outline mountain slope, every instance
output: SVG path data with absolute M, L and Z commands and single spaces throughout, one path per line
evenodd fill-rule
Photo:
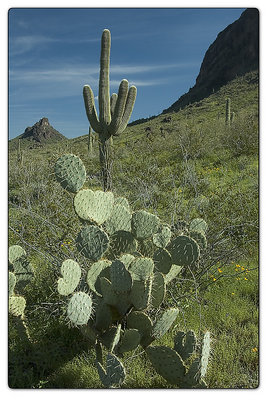
M 183 95 L 174 103 L 162 112 L 165 113 L 173 111 L 177 111 L 189 104 L 200 100 L 215 92 L 221 87 L 236 77 L 241 76 L 250 71 L 257 70 L 259 65 L 259 11 L 255 8 L 248 8 L 242 14 L 238 20 L 226 27 L 223 31 L 219 33 L 215 41 L 211 44 L 204 57 L 196 83 L 187 93 Z

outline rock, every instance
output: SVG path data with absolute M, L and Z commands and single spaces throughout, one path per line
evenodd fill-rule
M 66 139 L 64 135 L 61 134 L 55 129 L 51 126 L 47 118 L 43 117 L 40 121 L 35 123 L 32 127 L 27 127 L 24 132 L 20 137 L 20 139 L 25 139 L 32 140 L 38 143 L 44 143 L 47 141 L 55 141 L 62 140 Z
M 248 8 L 243 12 L 238 20 L 226 27 L 223 31 L 219 33 L 216 39 L 208 49 L 205 55 L 198 75 L 194 87 L 190 89 L 187 93 L 183 95 L 167 109 L 162 112 L 167 113 L 173 111 L 178 111 L 188 105 L 204 98 L 217 91 L 228 82 L 239 76 L 245 75 L 248 72 L 259 69 L 259 13 L 257 8 Z

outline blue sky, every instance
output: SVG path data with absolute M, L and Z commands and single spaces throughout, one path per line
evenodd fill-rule
M 108 28 L 111 32 L 111 67 L 110 76 L 111 92 L 117 92 L 120 81 L 125 78 L 132 84 L 137 86 L 138 93 L 131 121 L 160 113 L 194 85 L 204 56 L 207 49 L 225 27 L 239 18 L 245 8 L 57 8 L 12 8 L 9 13 L 9 138 L 13 138 L 24 132 L 25 128 L 32 125 L 43 117 L 47 117 L 54 128 L 69 138 L 85 135 L 88 131 L 88 123 L 83 104 L 82 89 L 85 84 L 90 84 L 97 98 L 99 68 L 100 40 L 103 29 Z

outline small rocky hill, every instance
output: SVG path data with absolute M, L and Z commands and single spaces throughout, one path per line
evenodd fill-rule
M 179 110 L 189 104 L 203 99 L 207 97 L 211 94 L 217 91 L 228 82 L 239 76 L 243 76 L 247 72 L 257 70 L 259 66 L 259 11 L 255 8 L 247 8 L 235 22 L 226 27 L 223 31 L 219 33 L 216 39 L 209 47 L 205 55 L 198 75 L 194 87 L 190 89 L 187 93 L 183 95 L 167 109 L 162 112 L 167 113 Z
M 45 144 L 47 142 L 54 142 L 62 140 L 66 140 L 66 137 L 60 133 L 55 129 L 51 126 L 47 118 L 44 117 L 37 122 L 32 126 L 26 128 L 23 134 L 19 136 L 19 139 L 26 139 L 30 141 L 36 142 L 41 144 Z

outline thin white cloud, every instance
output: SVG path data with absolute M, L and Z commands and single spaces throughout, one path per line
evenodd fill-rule
M 22 55 L 20 54 L 26 53 L 33 50 L 34 48 L 39 47 L 46 44 L 59 43 L 70 43 L 74 44 L 96 42 L 100 41 L 100 39 L 95 37 L 78 39 L 79 38 L 68 38 L 52 37 L 41 35 L 25 35 L 23 36 L 18 36 L 14 38 L 9 38 L 10 52 L 11 56 Z
M 85 84 L 89 84 L 92 88 L 96 97 L 98 95 L 99 75 L 99 66 L 69 65 L 62 65 L 55 68 L 25 70 L 21 69 L 11 69 L 9 74 L 10 86 L 10 104 L 15 104 L 21 97 L 25 100 L 59 98 L 80 95 L 82 88 Z M 183 76 L 183 70 L 188 68 L 190 64 L 182 64 L 142 65 L 114 65 L 111 70 L 110 88 L 111 92 L 117 92 L 121 81 L 124 78 L 128 79 L 130 85 L 134 85 L 140 87 L 156 86 L 166 84 L 173 80 L 173 73 L 163 73 L 167 71 L 175 72 L 180 69 L 179 77 Z

